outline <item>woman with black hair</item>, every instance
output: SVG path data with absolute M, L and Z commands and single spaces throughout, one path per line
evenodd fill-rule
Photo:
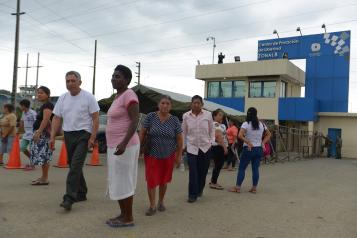
M 49 148 L 50 136 L 48 128 L 51 124 L 51 121 L 53 116 L 52 112 L 55 106 L 50 102 L 50 89 L 44 86 L 40 86 L 37 90 L 37 97 L 38 101 L 42 104 L 37 114 L 36 119 L 33 125 L 33 129 L 34 133 L 33 135 L 33 139 L 30 146 L 30 160 L 32 165 L 36 165 L 41 166 L 42 170 L 41 177 L 37 179 L 32 181 L 31 185 L 49 185 L 48 174 L 53 151 Z
M 108 118 L 106 130 L 106 138 L 108 149 L 107 153 L 108 185 L 108 194 L 110 199 L 117 201 L 121 212 L 118 216 L 111 218 L 106 221 L 107 225 L 114 228 L 130 227 L 134 226 L 133 209 L 133 200 L 137 183 L 137 179 L 138 161 L 140 149 L 140 144 L 139 137 L 136 130 L 139 120 L 139 101 L 137 96 L 133 90 L 128 87 L 132 78 L 132 73 L 130 69 L 123 65 L 118 65 L 114 70 L 111 80 L 112 87 L 118 92 L 108 112 Z
M 256 189 L 258 184 L 259 178 L 259 169 L 260 161 L 263 156 L 263 151 L 265 148 L 265 144 L 269 141 L 271 134 L 267 127 L 261 122 L 259 120 L 257 116 L 257 109 L 253 107 L 250 107 L 247 112 L 246 122 L 242 123 L 241 129 L 238 136 L 244 143 L 237 178 L 236 186 L 231 188 L 229 191 L 239 193 L 245 176 L 245 171 L 250 161 L 252 165 L 252 171 L 253 185 L 249 192 L 256 193 Z
M 217 183 L 218 178 L 220 174 L 220 172 L 224 164 L 226 155 L 228 154 L 228 142 L 226 134 L 226 127 L 224 123 L 223 124 L 224 118 L 224 113 L 222 110 L 218 109 L 212 113 L 213 121 L 214 119 L 215 136 L 215 140 L 212 144 L 212 155 L 214 163 L 214 168 L 212 172 L 212 175 L 210 185 L 209 183 L 210 188 L 215 189 L 222 190 L 223 188 L 222 186 Z

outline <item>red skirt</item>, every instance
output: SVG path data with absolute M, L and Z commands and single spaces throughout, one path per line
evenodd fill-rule
M 149 188 L 154 188 L 157 186 L 164 185 L 170 182 L 171 182 L 175 159 L 175 153 L 172 154 L 166 158 L 162 158 L 158 159 L 154 157 L 149 155 L 145 155 L 144 157 L 145 163 L 145 171 L 147 184 Z

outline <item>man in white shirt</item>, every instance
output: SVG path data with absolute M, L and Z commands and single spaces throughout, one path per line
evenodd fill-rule
M 83 167 L 86 157 L 88 149 L 94 145 L 99 124 L 99 106 L 94 96 L 90 93 L 80 88 L 81 82 L 81 77 L 79 73 L 75 71 L 70 71 L 65 75 L 68 92 L 60 96 L 53 111 L 54 115 L 52 122 L 51 143 L 51 148 L 54 148 L 56 132 L 59 128 L 61 124 L 61 118 L 63 121 L 62 128 L 64 132 L 64 138 L 68 156 L 68 161 L 70 169 L 68 173 L 66 184 L 66 192 L 60 205 L 62 207 L 67 211 L 71 210 L 73 203 L 87 200 L 87 188 L 83 172 Z
M 37 114 L 34 110 L 30 109 L 30 101 L 26 99 L 24 99 L 19 103 L 22 111 L 22 116 L 20 122 L 20 126 L 24 131 L 24 133 L 21 140 L 20 149 L 28 158 L 30 157 L 30 153 L 28 149 L 29 145 L 32 140 L 33 136 L 33 125 L 36 119 Z M 35 167 L 31 164 L 31 160 L 30 162 L 27 166 L 26 164 L 25 170 L 33 170 Z

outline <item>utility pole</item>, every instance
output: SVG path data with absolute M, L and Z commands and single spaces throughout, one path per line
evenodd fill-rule
M 11 103 L 15 106 L 16 101 L 17 81 L 18 61 L 18 57 L 19 39 L 19 35 L 20 19 L 20 15 L 22 15 L 26 13 L 24 12 L 20 12 L 20 0 L 17 0 L 17 9 L 16 13 L 12 13 L 11 15 L 15 15 L 16 17 L 16 22 L 15 39 L 14 60 L 13 77 L 13 81 L 11 97 Z
M 32 67 L 28 65 L 29 57 L 29 53 L 27 53 L 26 66 L 24 67 L 16 67 L 19 68 L 24 68 L 26 69 L 25 74 L 25 87 L 27 87 L 28 77 L 28 69 Z
M 28 69 L 31 67 L 28 66 L 29 54 L 28 52 L 27 54 L 26 67 L 25 82 L 25 87 L 27 87 L 28 77 Z
M 96 66 L 97 50 L 97 40 L 95 40 L 94 56 L 93 72 L 93 83 L 92 90 L 92 94 L 95 95 L 95 88 L 96 72 Z
M 39 65 L 40 58 L 40 54 L 38 51 L 37 63 L 37 67 L 36 65 L 37 70 L 36 75 L 36 85 L 35 83 L 36 90 L 38 88 L 38 84 L 39 70 L 40 67 L 44 67 Z
M 137 76 L 136 76 L 138 79 L 137 84 L 138 82 L 139 87 L 140 85 L 140 81 L 141 67 L 141 62 L 136 62 L 136 66 L 138 69 L 137 73 L 136 71 Z

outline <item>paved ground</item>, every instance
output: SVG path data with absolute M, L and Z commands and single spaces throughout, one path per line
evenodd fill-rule
M 65 184 L 66 169 L 50 168 L 50 187 L 34 187 L 29 185 L 30 181 L 39 176 L 39 170 L 28 172 L 0 169 L 0 237 L 8 238 L 75 237 L 81 238 L 88 237 L 203 237 L 286 238 L 302 237 L 325 238 L 331 237 L 352 238 L 357 237 L 357 185 L 357 160 L 316 159 L 307 161 L 288 162 L 283 164 L 267 165 L 262 166 L 259 193 L 254 195 L 247 192 L 251 182 L 249 170 L 242 194 L 235 194 L 224 191 L 206 189 L 203 198 L 193 205 L 186 202 L 188 172 L 175 171 L 173 181 L 169 188 L 166 201 L 167 211 L 148 218 L 144 214 L 148 204 L 143 173 L 143 165 L 140 166 L 137 194 L 135 198 L 134 210 L 137 227 L 119 230 L 107 227 L 104 222 L 107 218 L 117 214 L 117 204 L 105 198 L 106 178 L 106 167 L 84 167 L 89 188 L 88 201 L 75 205 L 70 213 L 66 213 L 59 207 Z M 219 179 L 221 184 L 227 187 L 234 184 L 236 173 L 224 171 Z

